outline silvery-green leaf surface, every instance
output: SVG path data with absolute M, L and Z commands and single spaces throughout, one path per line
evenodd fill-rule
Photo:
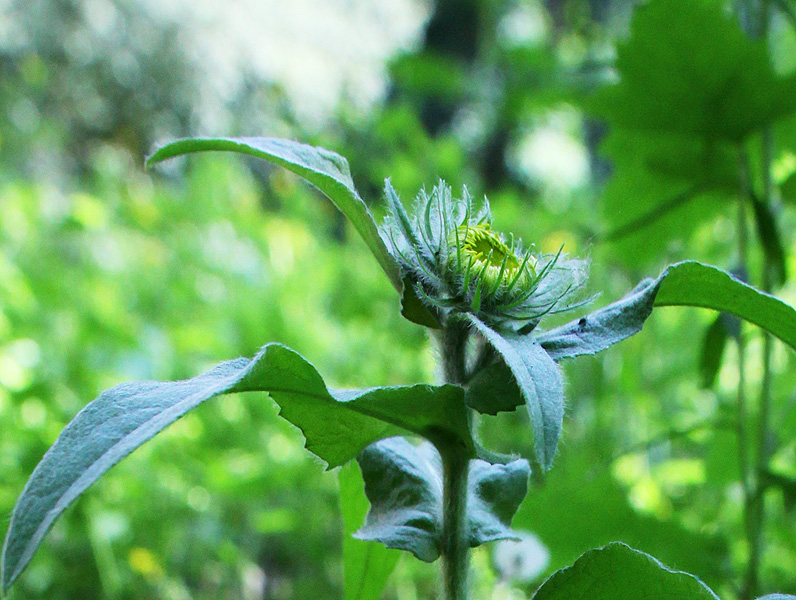
M 225 362 L 200 375 L 186 381 L 127 383 L 107 390 L 89 404 L 69 423 L 33 472 L 15 506 L 2 554 L 2 589 L 6 590 L 22 572 L 56 519 L 81 494 L 110 468 L 187 412 L 212 397 L 223 393 L 265 391 L 279 404 L 282 416 L 300 428 L 306 439 L 306 447 L 333 467 L 351 460 L 368 444 L 387 436 L 410 433 L 433 440 L 443 437 L 448 444 L 453 440 L 460 444 L 462 452 L 475 456 L 474 443 L 469 432 L 462 388 L 450 385 L 436 387 L 425 385 L 374 388 L 363 390 L 329 390 L 317 370 L 297 353 L 279 344 L 268 344 L 252 359 L 241 358 Z
M 562 377 L 556 364 L 545 349 L 530 335 L 520 335 L 510 331 L 500 332 L 490 327 L 472 314 L 465 316 L 496 350 L 510 370 L 528 408 L 533 433 L 536 456 L 543 467 L 548 470 L 552 464 L 561 432 L 564 412 L 564 394 Z
M 620 300 L 590 314 L 562 326 L 537 335 L 536 340 L 555 361 L 587 354 L 595 354 L 639 332 L 652 311 L 654 302 L 660 284 L 657 280 L 645 279 L 632 292 Z
M 639 332 L 654 307 L 673 306 L 691 306 L 707 308 L 731 314 L 755 324 L 771 333 L 793 348 L 796 348 L 796 310 L 777 298 L 752 287 L 720 269 L 694 261 L 685 261 L 667 267 L 656 280 L 645 280 L 624 298 L 591 314 L 549 331 L 536 334 L 536 340 L 556 360 L 599 352 Z
M 369 446 L 358 457 L 371 507 L 363 527 L 355 534 L 359 539 L 378 541 L 389 547 L 407 551 L 424 561 L 431 562 L 439 558 L 442 532 L 443 478 L 440 456 L 432 445 L 427 443 L 415 446 L 400 436 L 382 440 Z M 526 494 L 530 470 L 526 460 L 517 460 L 505 465 L 495 465 L 479 460 L 472 460 L 469 467 L 467 513 L 467 534 L 470 547 L 501 539 L 513 539 L 517 536 L 510 530 L 510 522 Z
M 338 209 L 346 215 L 365 242 L 396 289 L 402 292 L 402 283 L 398 266 L 379 234 L 378 228 L 369 210 L 356 191 L 346 159 L 338 154 L 322 148 L 284 139 L 263 137 L 243 137 L 239 138 L 197 138 L 177 140 L 158 148 L 146 161 L 148 166 L 167 159 L 191 153 L 210 151 L 227 151 L 250 155 L 280 165 L 299 175 L 315 186 L 333 202 Z

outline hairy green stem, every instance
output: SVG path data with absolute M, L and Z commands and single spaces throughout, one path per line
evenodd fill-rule
M 442 453 L 443 471 L 443 546 L 441 555 L 442 561 L 444 600 L 467 600 L 467 584 L 469 543 L 466 537 L 467 486 L 469 459 L 463 455 L 459 448 L 452 447 Z
M 469 331 L 467 324 L 462 320 L 455 320 L 449 319 L 440 335 L 440 341 L 445 382 L 459 384 L 465 383 L 467 378 L 466 365 L 466 348 Z
M 443 524 L 441 556 L 444 600 L 467 600 L 468 596 L 467 588 L 469 543 L 466 536 L 467 512 L 467 495 L 469 468 L 469 459 L 461 445 L 452 443 L 448 445 L 438 444 L 443 466 Z M 441 334 L 441 348 L 445 378 L 448 383 L 464 384 L 467 378 L 466 359 L 466 349 L 469 330 L 464 321 L 453 321 L 449 320 Z

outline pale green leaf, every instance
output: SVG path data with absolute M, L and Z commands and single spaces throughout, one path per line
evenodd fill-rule
M 659 278 L 660 286 L 654 303 L 655 307 L 670 306 L 696 306 L 733 314 L 760 327 L 777 337 L 792 348 L 796 349 L 796 311 L 792 306 L 773 296 L 760 291 L 737 279 L 723 270 L 694 261 L 686 261 L 668 267 Z
M 279 138 L 255 137 L 240 138 L 197 138 L 177 140 L 158 148 L 146 161 L 148 166 L 167 159 L 191 153 L 210 151 L 225 151 L 246 154 L 277 164 L 299 175 L 315 186 L 331 200 L 340 211 L 344 213 L 364 240 L 399 294 L 403 290 L 399 269 L 379 234 L 377 226 L 369 210 L 356 191 L 346 159 L 339 155 L 326 149 Z
M 545 469 L 549 469 L 552 464 L 561 432 L 564 412 L 564 395 L 562 378 L 557 366 L 546 350 L 529 335 L 519 335 L 511 331 L 501 332 L 491 328 L 471 313 L 465 316 L 494 348 L 500 355 L 511 371 L 528 408 L 534 437 L 534 445 L 537 458 Z
M 411 432 L 432 439 L 458 440 L 464 451 L 474 456 L 474 444 L 469 432 L 462 388 L 449 385 L 438 387 L 423 385 L 375 388 L 364 390 L 329 390 L 317 370 L 297 353 L 279 344 L 268 344 L 252 359 L 241 358 L 226 362 L 192 379 L 172 382 L 140 382 L 120 385 L 104 392 L 80 412 L 67 426 L 36 468 L 16 504 L 4 545 L 2 559 L 2 589 L 7 589 L 24 569 L 55 520 L 78 496 L 115 464 L 187 412 L 213 396 L 230 392 L 267 391 L 280 406 L 282 416 L 300 428 L 304 434 L 307 448 L 332 466 L 341 465 L 355 457 L 366 445 L 387 436 Z
M 360 470 L 356 462 L 351 461 L 339 469 L 340 499 L 344 530 L 343 551 L 344 585 L 344 600 L 379 600 L 390 575 L 393 571 L 400 555 L 397 551 L 389 549 L 378 543 L 353 538 L 353 534 L 363 526 L 368 509 L 368 503 Z
M 587 354 L 595 354 L 639 332 L 652 311 L 655 298 L 660 282 L 650 279 L 645 279 L 632 292 L 620 300 L 590 314 L 555 329 L 537 334 L 536 340 L 555 361 Z
M 720 269 L 694 261 L 687 261 L 668 266 L 656 280 L 645 280 L 626 297 L 600 310 L 555 329 L 537 334 L 535 339 L 556 360 L 599 352 L 639 332 L 654 307 L 681 305 L 708 308 L 734 315 L 757 325 L 773 334 L 792 347 L 796 349 L 796 310 L 777 298 L 752 287 Z
M 362 470 L 367 496 L 371 504 L 364 527 L 357 532 L 356 538 L 381 542 L 388 547 L 404 550 L 427 562 L 432 562 L 439 557 L 441 544 L 443 505 L 443 480 L 441 460 L 433 445 L 425 443 L 416 447 L 400 436 L 382 440 L 366 448 L 358 458 Z M 530 470 L 526 460 L 516 460 L 507 464 L 493 464 L 480 460 L 472 460 L 469 465 L 467 508 L 467 539 L 470 547 L 501 539 L 517 539 L 510 527 L 511 521 L 527 491 Z

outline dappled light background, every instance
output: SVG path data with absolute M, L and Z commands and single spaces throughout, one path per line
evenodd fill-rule
M 438 381 L 434 338 L 399 316 L 399 300 L 363 242 L 329 202 L 288 172 L 226 154 L 194 156 L 144 171 L 143 160 L 158 142 L 189 135 L 260 135 L 286 137 L 328 147 L 347 157 L 360 193 L 380 220 L 383 180 L 389 176 L 405 203 L 440 179 L 491 200 L 497 229 L 514 232 L 539 250 L 589 258 L 595 307 L 614 300 L 670 262 L 692 257 L 730 270 L 737 266 L 735 156 L 706 160 L 700 131 L 638 132 L 594 98 L 601 89 L 624 81 L 616 50 L 633 37 L 635 3 L 630 0 L 177 0 L 0 0 L 0 532 L 4 533 L 15 501 L 31 471 L 68 421 L 103 389 L 128 380 L 188 378 L 224 359 L 253 355 L 266 341 L 282 342 L 303 353 L 336 388 Z M 116 467 L 64 514 L 10 597 L 61 599 L 135 598 L 276 600 L 343 597 L 337 476 L 303 449 L 302 437 L 264 393 L 218 397 L 184 418 Z M 534 484 L 514 522 L 523 542 L 474 551 L 475 598 L 527 598 L 545 577 L 592 547 L 620 539 L 706 581 L 726 600 L 734 599 L 746 558 L 732 410 L 738 379 L 736 347 L 728 341 L 714 381 L 704 382 L 700 360 L 714 313 L 668 308 L 653 315 L 642 333 L 602 355 L 565 365 L 569 402 L 559 457 L 545 484 Z M 796 118 L 784 108 L 776 116 L 776 216 L 786 275 L 772 291 L 792 304 L 796 150 Z M 771 590 L 796 593 L 795 487 L 772 492 L 762 579 Z M 777 469 L 796 477 L 794 357 L 777 345 L 773 357 Z M 686 11 L 678 23 L 648 22 L 654 40 L 674 31 L 708 63 L 725 52 L 724 39 L 677 27 L 689 18 L 686 8 L 713 0 L 649 0 Z M 437 568 L 402 557 L 384 595 L 390 600 L 432 598 Z M 484 418 L 480 435 L 497 449 L 530 457 L 532 441 L 522 414 Z M 778 13 L 772 19 L 768 48 L 773 76 L 785 77 L 796 67 L 794 24 Z M 760 386 L 761 338 L 748 329 L 748 389 Z M 768 233 L 752 234 L 748 279 L 758 282 Z M 638 56 L 658 56 L 639 42 Z M 753 156 L 760 155 L 760 141 L 750 139 Z

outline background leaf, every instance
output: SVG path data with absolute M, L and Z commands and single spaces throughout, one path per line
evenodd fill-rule
M 704 336 L 700 355 L 699 368 L 701 379 L 701 386 L 704 388 L 711 388 L 714 384 L 719 370 L 721 366 L 722 359 L 728 336 L 727 327 L 725 323 L 727 317 L 720 313 L 706 330 Z
M 642 598 L 646 600 L 718 600 L 717 596 L 698 579 L 690 574 L 671 570 L 649 555 L 633 549 L 621 543 L 613 543 L 602 548 L 588 551 L 571 566 L 557 572 L 549 578 L 533 596 L 533 600 L 568 600 L 587 597 L 591 600 L 609 600 Z
M 341 508 L 344 529 L 343 552 L 344 586 L 344 600 L 379 600 L 389 577 L 396 565 L 400 554 L 396 551 L 389 549 L 378 543 L 357 539 L 352 536 L 364 523 L 369 504 L 365 494 L 363 481 L 359 467 L 354 460 L 339 468 L 338 474 Z
M 780 78 L 774 71 L 764 42 L 751 42 L 736 21 L 724 11 L 722 2 L 715 0 L 655 0 L 634 10 L 630 39 L 619 47 L 616 67 L 621 77 L 619 84 L 602 88 L 589 105 L 597 114 L 609 116 L 611 121 L 624 127 L 656 131 L 688 133 L 717 138 L 740 140 L 763 125 L 796 109 L 796 77 Z
M 761 246 L 772 271 L 775 282 L 781 287 L 787 281 L 787 268 L 784 248 L 777 225 L 777 220 L 771 206 L 765 203 L 757 197 L 753 197 L 751 202 L 754 212 L 756 229 Z
M 473 454 L 461 388 L 454 386 L 435 387 L 423 385 L 362 390 L 329 391 L 318 372 L 296 352 L 278 344 L 268 344 L 252 360 L 241 358 L 226 362 L 190 380 L 171 382 L 143 382 L 124 384 L 106 391 L 82 410 L 64 430 L 36 468 L 16 504 L 3 549 L 2 562 L 2 588 L 7 589 L 25 568 L 55 520 L 78 496 L 115 464 L 187 412 L 213 396 L 227 392 L 268 391 L 281 408 L 281 415 L 299 427 L 305 435 L 307 448 L 332 466 L 340 465 L 353 458 L 364 446 L 385 436 L 409 432 L 434 438 L 439 435 L 458 440 Z
M 355 189 L 347 161 L 340 155 L 325 149 L 278 138 L 253 137 L 249 138 L 193 138 L 174 141 L 159 148 L 146 160 L 147 165 L 185 154 L 209 151 L 228 151 L 246 154 L 278 164 L 299 175 L 314 185 L 330 199 L 349 219 L 362 237 L 396 289 L 401 293 L 402 285 L 398 267 L 381 238 L 373 217 Z

